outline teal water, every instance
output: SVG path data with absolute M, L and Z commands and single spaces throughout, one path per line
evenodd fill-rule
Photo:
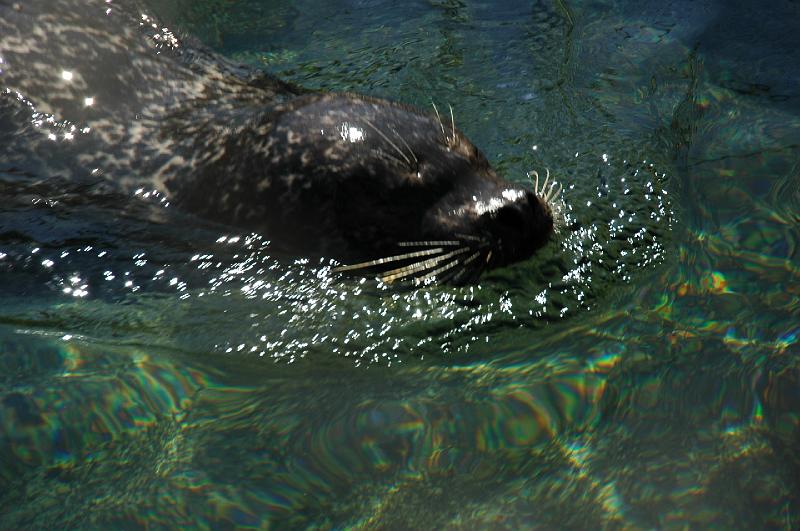
M 264 237 L 219 228 L 162 207 L 156 199 L 97 196 L 48 174 L 34 181 L 0 149 L 0 528 L 378 528 L 549 529 L 648 528 L 797 529 L 800 525 L 800 57 L 800 6 L 796 2 L 650 1 L 361 1 L 150 0 L 147 12 L 219 51 L 306 86 L 365 93 L 427 107 L 452 105 L 457 124 L 506 178 L 524 182 L 528 171 L 549 169 L 566 187 L 569 227 L 532 260 L 487 275 L 474 287 L 390 288 L 370 279 L 343 280 L 331 275 L 327 263 L 275 261 Z

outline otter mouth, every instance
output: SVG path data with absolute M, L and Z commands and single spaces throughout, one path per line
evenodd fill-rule
M 450 240 L 434 240 L 401 242 L 397 244 L 399 248 L 409 249 L 407 252 L 350 265 L 339 266 L 332 271 L 337 272 L 373 273 L 383 282 L 387 284 L 404 281 L 410 282 L 415 286 L 437 283 L 463 284 L 479 277 L 489 265 L 493 254 L 493 246 L 490 239 L 464 234 Z

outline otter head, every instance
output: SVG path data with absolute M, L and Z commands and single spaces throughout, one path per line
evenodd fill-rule
M 431 211 L 427 219 L 430 233 L 458 234 L 461 239 L 479 242 L 471 246 L 483 249 L 483 258 L 489 268 L 499 267 L 526 259 L 547 243 L 558 227 L 560 210 L 556 202 L 559 190 L 554 183 L 548 189 L 546 181 L 541 190 L 529 190 L 499 178 L 490 171 L 476 175 L 468 186 L 458 188 L 443 198 Z
M 500 267 L 529 258 L 549 241 L 561 224 L 560 186 L 549 180 L 549 173 L 540 189 L 537 174 L 533 191 L 500 178 L 489 166 L 480 163 L 461 173 L 457 185 L 434 205 L 426 215 L 423 230 L 426 237 L 434 239 L 451 240 L 465 256 L 460 256 L 452 262 L 454 267 L 464 268 L 457 280 L 473 280 L 485 269 Z
M 314 185 L 333 183 L 332 203 L 333 219 L 318 225 L 331 227 L 327 235 L 339 234 L 339 252 L 329 252 L 355 264 L 339 267 L 340 271 L 376 272 L 386 282 L 408 279 L 420 282 L 436 279 L 465 282 L 476 279 L 483 270 L 505 265 L 528 258 L 551 238 L 558 224 L 560 188 L 547 177 L 540 188 L 537 177 L 532 191 L 498 177 L 483 154 L 455 127 L 452 111 L 444 120 L 434 106 L 434 115 L 426 115 L 411 107 L 353 95 L 326 95 L 298 108 L 292 119 L 319 128 L 319 139 L 311 145 L 301 142 L 306 159 L 313 162 Z M 287 130 L 298 130 L 298 124 L 287 125 Z

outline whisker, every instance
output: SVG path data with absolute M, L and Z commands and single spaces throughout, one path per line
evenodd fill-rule
M 459 246 L 462 242 L 454 240 L 444 240 L 438 241 L 432 240 L 434 241 L 417 241 L 399 242 L 397 245 L 400 247 L 418 247 L 441 246 Z
M 539 195 L 538 185 L 539 181 L 539 175 L 537 171 L 533 170 L 527 174 L 530 179 L 531 173 L 535 176 L 535 181 L 533 182 L 534 186 L 534 194 Z
M 560 183 L 556 183 L 554 180 L 554 185 L 551 189 L 550 194 L 548 194 L 549 200 L 551 201 L 553 200 L 561 193 L 562 189 Z
M 460 233 L 456 233 L 455 236 L 462 239 L 477 242 L 485 246 L 488 242 L 483 238 L 477 236 L 466 234 Z
M 405 162 L 397 157 L 382 150 L 374 149 L 373 151 L 378 157 L 388 161 L 396 163 L 402 166 L 405 166 Z
M 383 273 L 383 276 L 391 276 L 405 272 L 415 272 L 425 270 L 435 266 L 442 262 L 459 255 L 469 250 L 468 248 L 461 248 L 442 255 L 436 256 L 398 268 Z
M 546 198 L 546 203 L 551 203 L 559 196 L 563 189 L 561 185 L 554 182 L 554 183 L 549 192 Z
M 544 192 L 546 188 L 550 177 L 549 170 L 549 168 L 547 171 L 545 180 L 542 186 L 541 193 L 536 195 L 542 195 Z
M 463 277 L 465 273 L 469 272 L 467 266 L 474 261 L 479 257 L 481 253 L 480 251 L 477 251 L 462 262 L 460 270 L 453 276 L 452 281 L 456 282 Z M 478 270 L 480 271 L 484 268 L 479 263 Z
M 402 279 L 412 275 L 418 272 L 425 271 L 440 264 L 440 263 L 469 250 L 468 248 L 461 248 L 454 251 L 405 266 L 386 272 L 381 275 L 381 280 L 386 283 L 390 283 L 396 280 Z
M 452 142 L 454 146 L 456 142 L 456 132 L 455 128 L 454 115 L 452 106 L 448 104 L 450 111 L 453 135 Z
M 441 128 L 444 138 L 446 139 L 447 137 L 444 126 L 442 121 L 438 110 L 434 102 L 431 102 L 435 112 L 436 116 Z
M 463 264 L 457 263 L 458 267 L 450 268 L 446 271 L 440 276 L 435 280 L 439 283 L 444 284 L 449 282 L 458 276 L 459 273 L 463 273 Z
M 419 163 L 418 158 L 417 158 L 412 149 L 402 136 L 393 128 L 391 128 L 392 132 L 396 135 L 406 148 L 408 149 L 409 153 L 414 160 L 418 167 Z
M 463 263 L 464 267 L 470 263 L 476 259 L 480 255 L 480 251 L 476 251 L 476 252 L 469 256 Z
M 464 274 L 467 270 L 463 267 L 449 280 L 452 280 L 456 284 L 459 280 Z
M 339 266 L 333 269 L 334 272 L 339 272 L 350 271 L 359 269 L 363 269 L 374 266 L 401 260 L 416 258 L 433 255 L 444 252 L 444 248 L 433 248 L 435 249 L 430 249 L 412 252 L 378 259 L 350 265 Z
M 400 154 L 407 163 L 410 168 L 412 165 L 411 160 L 407 156 L 398 146 L 381 131 L 367 119 L 363 119 L 365 123 L 371 127 L 375 131 Z
M 419 285 L 428 281 L 436 277 L 441 273 L 446 271 L 461 263 L 457 258 L 455 260 L 448 262 L 443 266 L 427 273 L 424 276 L 414 279 L 414 284 Z

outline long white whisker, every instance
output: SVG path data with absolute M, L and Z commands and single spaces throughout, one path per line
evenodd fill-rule
M 537 196 L 539 194 L 538 185 L 539 179 L 539 175 L 537 171 L 533 170 L 527 173 L 527 174 L 530 180 L 531 174 L 535 177 L 535 181 L 533 181 L 534 188 L 534 192 Z
M 441 128 L 441 130 L 446 140 L 447 137 L 446 132 L 438 110 L 435 104 L 436 103 L 431 102 L 435 112 L 436 116 Z
M 454 119 L 454 115 L 452 106 L 448 104 L 450 110 L 451 118 L 452 130 L 453 134 L 452 143 L 455 144 L 456 142 L 456 132 Z
M 366 123 L 376 132 L 397 151 L 405 160 L 409 166 L 412 166 L 411 160 L 407 156 L 398 146 L 381 131 L 367 119 L 363 119 L 365 123 Z
M 418 159 L 414 153 L 412 149 L 402 136 L 393 128 L 391 128 L 392 132 L 396 135 L 406 148 L 408 149 L 409 153 L 414 160 L 414 161 L 418 166 L 419 162 Z
M 459 238 L 467 240 L 474 241 L 484 244 L 486 243 L 486 240 L 480 237 L 472 235 L 460 233 L 456 233 L 455 235 Z
M 441 273 L 446 271 L 461 263 L 456 257 L 456 259 L 447 263 L 441 267 L 431 271 L 425 274 L 424 276 L 414 279 L 414 284 L 419 285 L 437 276 Z
M 549 198 L 549 202 L 551 202 L 558 197 L 562 190 L 561 184 L 557 183 L 556 184 L 556 185 L 552 187 L 550 194 L 548 194 Z
M 444 240 L 440 241 L 417 241 L 399 242 L 397 245 L 400 247 L 419 247 L 442 246 L 460 246 L 461 242 L 454 240 Z
M 453 268 L 449 268 L 443 275 L 437 277 L 436 281 L 440 283 L 445 283 L 449 282 L 456 277 L 459 272 L 463 271 L 463 264 L 462 265 L 459 260 L 458 264 L 457 262 L 457 267 Z
M 440 264 L 440 263 L 469 250 L 468 248 L 461 248 L 451 252 L 403 267 L 388 271 L 381 275 L 381 280 L 388 283 L 407 277 L 421 271 L 425 271 Z
M 434 255 L 444 252 L 444 248 L 434 248 L 425 250 L 412 252 L 378 259 L 350 265 L 341 266 L 334 268 L 333 272 L 341 272 L 367 268 L 374 266 L 397 261 L 402 260 Z
M 462 262 L 460 271 L 455 274 L 452 280 L 456 282 L 467 272 L 467 266 L 479 257 L 481 253 L 480 251 L 476 251 Z
M 549 189 L 545 192 L 544 197 L 545 201 L 549 202 L 550 198 L 550 195 L 556 185 L 556 181 L 553 181 L 550 185 Z
M 546 200 L 548 203 L 552 203 L 560 194 L 564 188 L 559 184 L 556 185 L 554 181 L 554 186 L 552 186 Z
M 394 162 L 403 166 L 405 165 L 404 161 L 393 155 L 381 150 L 376 149 L 372 151 L 379 157 L 389 161 Z
M 480 256 L 480 251 L 476 251 L 476 252 L 469 256 L 463 263 L 464 267 L 470 263 Z

